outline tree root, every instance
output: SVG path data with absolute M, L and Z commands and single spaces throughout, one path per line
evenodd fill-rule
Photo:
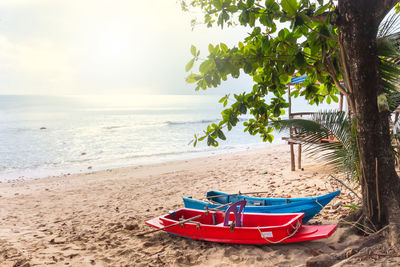
M 345 240 L 348 235 L 353 234 L 361 235 L 366 236 L 370 235 L 376 232 L 375 227 L 371 226 L 369 222 L 365 223 L 366 219 L 362 214 L 362 210 L 358 210 L 356 211 L 351 213 L 346 217 L 342 219 L 338 222 L 338 227 L 348 227 L 345 232 L 341 235 L 339 239 L 339 243 L 341 243 Z
M 400 206 L 398 202 L 399 201 L 393 201 L 389 210 L 389 223 L 388 225 L 390 230 L 389 232 L 389 236 L 388 238 L 391 246 L 399 246 L 400 234 Z
M 400 258 L 400 201 L 398 195 L 390 196 L 391 201 L 386 201 L 387 204 L 385 212 L 387 216 L 380 226 L 386 225 L 380 229 L 376 226 L 373 223 L 361 210 L 354 212 L 339 222 L 339 226 L 351 225 L 339 238 L 339 243 L 342 243 L 351 233 L 362 234 L 364 237 L 349 244 L 342 244 L 337 253 L 326 255 L 319 255 L 310 259 L 306 262 L 306 266 L 330 266 L 336 264 L 340 266 L 345 264 L 356 265 L 361 261 L 370 261 L 383 260 L 386 262 L 394 256 Z
M 344 264 L 351 265 L 356 265 L 361 261 L 365 262 L 369 260 L 375 261 L 381 258 L 387 258 L 398 257 L 399 255 L 399 248 L 397 247 L 393 247 L 386 243 L 382 242 L 369 247 L 365 247 L 361 249 L 355 254 L 354 254 L 348 258 L 336 263 L 336 265 L 341 266 L 346 265 Z
M 359 219 L 362 215 L 362 210 L 359 209 L 359 210 L 354 211 L 349 214 L 345 217 L 342 219 L 349 222 L 355 222 L 359 220 Z M 341 223 L 341 221 L 339 221 L 338 225 L 339 227 L 346 226 L 348 226 L 344 223 Z
M 362 241 L 358 240 L 346 246 L 346 248 L 339 252 L 327 255 L 320 255 L 312 258 L 307 261 L 306 264 L 307 267 L 321 267 L 330 266 L 339 263 L 341 264 L 348 260 L 357 256 L 361 253 L 365 253 L 365 251 L 374 251 L 366 249 L 377 246 L 377 244 L 381 246 L 384 244 L 385 234 L 390 227 L 385 227 L 381 229 L 381 230 L 363 238 Z M 345 231 L 342 236 L 347 235 L 348 231 Z M 352 227 L 349 228 L 352 229 Z

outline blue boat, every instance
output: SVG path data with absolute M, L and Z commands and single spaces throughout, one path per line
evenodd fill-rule
M 229 194 L 217 191 L 209 191 L 207 194 L 207 199 L 215 204 L 213 204 L 200 200 L 196 200 L 191 197 L 184 197 L 183 200 L 186 208 L 197 209 L 203 210 L 207 208 L 213 208 L 230 203 L 234 203 L 242 200 L 246 200 L 246 205 L 243 212 L 256 213 L 306 213 L 303 219 L 303 223 L 308 222 L 313 217 L 321 211 L 323 207 L 327 205 L 334 197 L 340 194 L 340 191 L 336 191 L 325 195 L 315 197 L 293 198 L 264 198 L 250 197 L 237 194 Z M 229 207 L 221 208 L 221 210 L 225 210 Z

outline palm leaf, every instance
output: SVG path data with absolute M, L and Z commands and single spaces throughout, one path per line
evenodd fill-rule
M 343 171 L 347 172 L 353 177 L 358 178 L 358 151 L 356 146 L 355 135 L 352 130 L 352 124 L 349 120 L 344 112 L 332 111 L 326 111 L 313 114 L 309 120 L 305 119 L 294 119 L 282 120 L 274 123 L 274 127 L 280 131 L 284 130 L 297 129 L 299 133 L 292 138 L 305 145 L 305 151 L 309 153 L 311 156 L 315 156 L 336 167 L 337 171 Z M 334 135 L 339 142 L 334 142 L 322 143 L 321 140 L 330 136 L 330 135 Z
M 393 13 L 386 18 L 380 25 L 377 37 L 378 56 L 380 57 L 380 72 L 383 86 L 389 106 L 389 111 L 392 112 L 400 105 L 400 94 L 398 90 L 398 87 L 400 83 L 400 69 L 398 63 L 400 60 L 399 42 L 400 38 L 400 18 L 399 14 Z

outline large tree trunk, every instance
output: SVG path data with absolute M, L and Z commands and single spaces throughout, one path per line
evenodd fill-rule
M 380 23 L 384 16 L 390 9 L 391 3 L 382 4 L 389 1 L 363 0 L 339 0 L 339 14 L 338 25 L 340 34 L 339 39 L 344 50 L 349 79 L 350 97 L 354 102 L 354 113 L 357 119 L 358 143 L 361 164 L 361 178 L 364 200 L 363 213 L 378 229 L 389 223 L 395 228 L 400 219 L 399 215 L 400 181 L 395 170 L 393 155 L 391 148 L 391 139 L 389 130 L 388 111 L 378 111 L 377 98 L 382 91 L 382 85 L 379 72 L 379 64 L 377 53 L 376 35 Z M 382 12 L 383 8 L 389 9 Z

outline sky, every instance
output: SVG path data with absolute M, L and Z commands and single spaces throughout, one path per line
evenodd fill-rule
M 199 24 L 192 32 L 190 21 L 193 17 L 202 18 L 200 13 L 187 13 L 182 11 L 177 0 L 154 0 L 150 1 L 130 0 L 0 0 L 0 94 L 39 94 L 62 95 L 91 94 L 195 94 L 194 87 L 185 82 L 186 73 L 184 69 L 187 62 L 191 59 L 190 48 L 192 44 L 200 48 L 201 56 L 207 56 L 207 44 L 223 42 L 232 46 L 246 36 L 246 29 L 238 27 L 221 30 L 215 27 L 211 29 Z M 251 87 L 251 80 L 248 76 L 237 80 L 225 82 L 219 89 L 209 89 L 208 93 L 221 95 L 227 92 L 240 92 Z

